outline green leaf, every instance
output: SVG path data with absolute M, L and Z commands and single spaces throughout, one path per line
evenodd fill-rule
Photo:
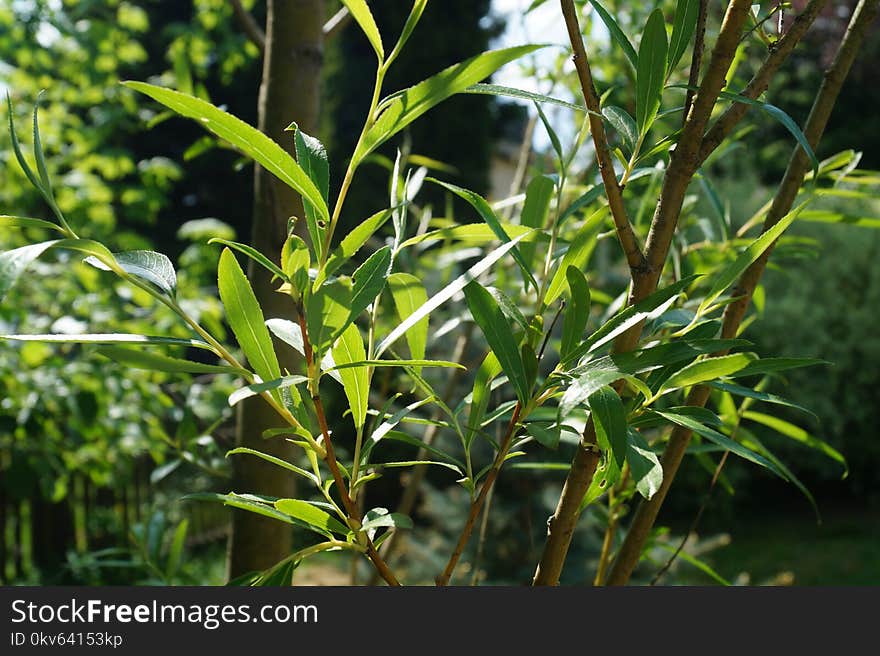
M 673 374 L 661 385 L 660 394 L 676 389 L 687 387 L 697 384 L 715 380 L 732 374 L 740 370 L 752 361 L 756 359 L 756 355 L 745 353 L 707 358 L 690 364 Z
M 434 400 L 430 397 L 412 403 L 406 406 L 382 422 L 372 433 L 370 437 L 373 443 L 377 443 L 387 435 L 408 415 L 416 409 Z
M 360 430 L 364 425 L 368 410 L 370 379 L 368 367 L 343 368 L 339 373 L 345 394 L 348 401 L 355 427 Z M 366 360 L 367 356 L 365 350 L 362 336 L 358 327 L 352 323 L 343 332 L 332 348 L 332 355 L 337 367 Z
M 237 118 L 200 99 L 172 90 L 140 82 L 128 81 L 123 84 L 154 99 L 180 115 L 196 120 L 205 128 L 217 136 L 229 142 L 247 156 L 253 159 L 300 194 L 315 207 L 323 220 L 329 222 L 329 214 L 326 203 L 317 187 L 294 159 L 279 145 L 260 131 Z
M 672 33 L 669 44 L 668 57 L 668 63 L 666 73 L 667 77 L 676 67 L 687 48 L 695 31 L 699 13 L 700 0 L 678 0 L 676 7 Z
M 810 200 L 803 203 L 780 219 L 774 226 L 764 232 L 747 246 L 737 257 L 734 261 L 714 276 L 712 287 L 702 300 L 696 315 L 702 315 L 711 304 L 729 287 L 736 282 L 740 275 L 768 249 L 773 245 L 776 241 L 798 216 Z
M 537 45 L 528 45 L 485 52 L 463 62 L 456 64 L 408 89 L 396 96 L 386 104 L 383 112 L 368 131 L 352 158 L 353 162 L 359 162 L 372 151 L 433 107 L 451 96 L 461 92 L 492 74 L 504 65 L 541 47 Z
M 497 288 L 493 287 L 484 288 L 490 293 L 498 305 L 503 314 L 509 321 L 511 326 L 516 325 L 520 327 L 524 330 L 528 330 L 528 322 L 520 310 L 516 305 L 504 292 Z
M 782 419 L 762 413 L 750 411 L 745 411 L 742 416 L 746 419 L 754 421 L 768 427 L 780 434 L 819 452 L 842 465 L 844 469 L 844 479 L 848 474 L 848 466 L 844 456 L 822 439 L 816 438 L 803 429 Z
M 587 263 L 597 243 L 596 237 L 601 223 L 597 220 L 586 222 L 576 235 L 563 256 L 545 294 L 544 306 L 548 308 L 565 289 L 568 283 L 566 272 L 570 266 L 582 272 L 587 268 Z
M 225 505 L 257 514 L 289 524 L 299 524 L 291 516 L 276 509 L 271 505 L 272 501 L 249 494 L 245 495 L 233 493 L 226 494 L 214 493 L 193 493 L 181 498 L 186 501 L 208 501 L 219 502 Z
M 297 161 L 318 189 L 326 203 L 329 195 L 329 164 L 326 150 L 319 140 L 301 131 L 294 122 L 287 129 L 293 129 Z M 323 260 L 324 237 L 327 225 L 323 222 L 319 210 L 311 203 L 305 200 L 304 207 L 309 235 L 318 259 Z
M 282 459 L 266 453 L 245 447 L 237 447 L 227 452 L 226 456 L 242 454 L 252 455 L 277 466 L 297 474 L 306 478 L 317 485 L 321 484 L 314 474 L 288 462 Z
M 428 301 L 427 294 L 420 280 L 411 274 L 401 273 L 394 273 L 388 277 L 387 283 L 393 298 L 399 320 L 404 323 L 421 307 Z M 405 334 L 411 357 L 415 359 L 421 359 L 425 357 L 429 324 L 427 314 L 422 319 L 412 324 Z
M 541 230 L 546 226 L 551 202 L 556 188 L 555 180 L 546 174 L 533 177 L 526 188 L 524 204 L 520 216 L 520 223 L 526 227 Z M 520 249 L 523 259 L 531 270 L 534 262 L 535 244 L 529 243 L 521 245 Z
M 597 368 L 582 373 L 571 383 L 564 393 L 559 404 L 559 416 L 565 418 L 577 407 L 584 403 L 594 393 L 603 387 L 609 385 L 627 376 L 616 368 Z
M 14 112 L 8 90 L 6 95 L 7 103 L 9 131 L 14 154 L 22 170 L 34 188 L 38 190 L 48 201 L 47 194 L 47 190 L 45 190 L 28 164 L 22 153 L 15 129 L 13 120 Z
M 293 574 L 300 561 L 284 560 L 270 569 L 257 575 L 255 579 L 247 584 L 252 587 L 288 587 L 292 585 L 292 580 Z
M 426 6 L 428 0 L 414 0 L 413 5 L 396 44 L 386 63 L 386 67 L 395 59 L 406 43 L 417 25 Z
M 585 106 L 545 95 L 511 87 L 493 84 L 480 83 L 471 86 L 464 90 L 465 93 L 480 95 L 488 95 L 504 97 L 508 97 L 531 101 L 537 103 L 547 103 L 578 111 L 584 112 L 588 111 Z
M 383 46 L 381 36 L 372 14 L 365 0 L 342 0 L 343 4 L 347 7 L 351 15 L 362 29 L 376 53 L 380 64 L 384 59 L 385 54 Z
M 188 527 L 189 521 L 185 519 L 179 523 L 174 532 L 169 549 L 166 563 L 165 574 L 168 579 L 174 577 L 179 569 L 182 559 Z
M 317 532 L 331 537 L 333 533 L 344 535 L 349 534 L 349 529 L 344 525 L 325 511 L 305 501 L 296 499 L 280 499 L 274 502 L 275 509 L 305 524 Z
M 307 329 L 309 338 L 316 360 L 320 360 L 329 349 L 331 345 L 351 321 L 352 293 L 351 281 L 346 278 L 337 278 L 327 282 L 308 296 L 305 307 Z
M 825 223 L 834 223 L 871 228 L 880 228 L 880 217 L 866 216 L 836 212 L 828 210 L 805 210 L 798 216 L 799 220 L 805 221 Z
M 650 499 L 661 487 L 663 480 L 663 469 L 656 454 L 650 448 L 648 444 L 637 431 L 630 429 L 627 433 L 627 443 L 626 460 L 630 468 L 631 475 L 636 485 L 637 491 L 646 499 Z
M 432 178 L 425 179 L 439 185 L 453 192 L 471 205 L 492 230 L 502 243 L 511 243 L 511 239 L 506 232 L 489 204 L 479 195 L 469 190 Z M 512 255 L 521 269 L 525 280 L 531 282 L 537 290 L 539 286 L 518 248 L 515 245 L 512 249 Z
M 741 444 L 718 432 L 706 426 L 692 417 L 682 414 L 670 412 L 654 411 L 671 422 L 680 425 L 743 458 L 768 469 L 784 480 L 788 480 L 784 473 L 780 470 L 769 460 L 745 447 Z
M 225 247 L 221 254 L 218 269 L 218 284 L 220 296 L 226 311 L 228 322 L 241 348 L 254 370 L 263 381 L 270 381 L 281 377 L 280 369 L 270 336 L 266 326 L 262 310 L 246 277 L 231 250 Z
M 543 110 L 542 106 L 536 102 L 535 108 L 549 138 L 554 151 L 557 157 L 560 172 L 564 166 L 565 158 L 564 151 L 557 133 Z
M 588 399 L 591 413 L 596 431 L 597 441 L 600 448 L 610 461 L 610 467 L 605 474 L 606 478 L 610 478 L 609 485 L 614 484 L 618 478 L 626 459 L 628 441 L 627 436 L 626 411 L 618 394 L 611 387 L 605 386 L 590 395 Z
M 568 355 L 580 344 L 589 318 L 591 303 L 591 296 L 589 286 L 583 273 L 574 266 L 568 266 L 565 271 L 571 298 L 564 311 L 560 348 L 561 360 L 566 361 Z
M 171 357 L 146 351 L 112 346 L 105 346 L 98 349 L 98 353 L 130 368 L 171 373 L 192 373 L 196 374 L 211 373 L 232 373 L 241 374 L 245 371 L 226 365 L 214 365 L 190 361 Z
M 6 215 L 0 215 L 0 227 L 5 228 L 35 228 L 48 229 L 60 232 L 64 232 L 61 227 L 51 222 L 40 219 Z
M 560 217 L 559 224 L 561 224 L 567 219 L 585 207 L 590 205 L 604 195 L 604 184 L 600 183 L 591 187 L 567 207 Z
M 61 240 L 52 240 L 24 246 L 7 251 L 0 252 L 0 300 L 4 299 L 6 295 L 13 287 L 21 275 L 33 261 L 40 257 L 43 253 L 59 242 Z
M 238 389 L 229 395 L 228 400 L 228 404 L 231 408 L 241 401 L 260 394 L 267 391 L 289 388 L 296 385 L 308 382 L 308 378 L 301 375 L 288 375 L 271 380 L 252 384 Z M 297 391 L 295 398 L 298 403 L 301 399 Z
M 319 272 L 314 284 L 315 288 L 319 287 L 327 277 L 333 274 L 344 264 L 352 258 L 367 241 L 391 216 L 394 208 L 379 211 L 365 220 L 345 236 L 338 247 L 333 251 L 323 269 Z
M 816 415 L 807 408 L 782 397 L 772 394 L 756 390 L 728 382 L 715 381 L 709 384 L 714 388 L 735 395 L 753 399 L 769 403 L 781 405 L 800 410 L 815 417 Z
M 688 553 L 684 550 L 678 550 L 674 546 L 660 542 L 656 542 L 657 546 L 672 554 L 676 554 L 676 557 L 689 564 L 701 571 L 721 585 L 730 587 L 731 583 L 719 574 L 709 565 L 705 562 Z
M 392 261 L 392 255 L 390 246 L 384 246 L 371 255 L 353 274 L 353 285 L 350 316 L 350 320 L 354 320 L 374 301 L 384 288 L 391 269 Z
M 612 105 L 607 105 L 602 110 L 602 114 L 615 129 L 630 153 L 634 152 L 639 133 L 635 120 L 622 108 Z
M 526 434 L 530 436 L 543 446 L 547 448 L 555 450 L 557 448 L 561 438 L 561 428 L 558 424 L 549 427 L 545 427 L 540 424 L 532 422 L 525 425 L 524 429 Z
M 598 14 L 613 39 L 623 51 L 624 54 L 634 70 L 638 70 L 638 58 L 635 49 L 623 31 L 610 13 L 596 0 L 590 0 L 590 3 Z
M 745 367 L 734 373 L 734 377 L 740 377 L 771 373 L 809 366 L 813 366 L 822 364 L 826 365 L 831 363 L 823 360 L 811 358 L 765 358 L 751 362 Z
M 489 351 L 477 371 L 474 381 L 470 404 L 467 429 L 465 435 L 465 443 L 469 445 L 482 424 L 489 403 L 492 381 L 501 374 L 502 369 L 497 357 L 493 351 Z
M 491 294 L 477 282 L 473 281 L 464 288 L 465 298 L 471 313 L 497 358 L 501 366 L 514 388 L 521 404 L 525 405 L 530 397 L 531 392 L 517 342 L 506 319 Z
M 343 363 L 336 363 L 324 370 L 328 373 L 331 373 L 343 370 L 355 368 L 388 367 L 436 367 L 455 368 L 464 370 L 467 368 L 458 363 L 449 361 L 425 359 L 387 359 L 371 360 L 366 359 L 362 360 Z
M 176 273 L 172 264 L 168 257 L 163 254 L 146 250 L 120 252 L 113 254 L 116 261 L 122 269 L 132 275 L 152 283 L 162 291 L 170 296 L 175 296 L 177 282 Z M 89 264 L 99 269 L 108 271 L 113 269 L 96 257 L 92 256 L 85 259 L 85 263 Z
M 0 339 L 19 341 L 33 341 L 53 343 L 106 344 L 152 344 L 175 345 L 200 348 L 213 351 L 212 347 L 205 342 L 198 340 L 132 334 L 110 333 L 98 334 L 40 334 L 28 335 L 14 334 L 0 335 Z
M 645 134 L 651 126 L 659 110 L 666 76 L 668 44 L 664 16 L 659 8 L 651 12 L 645 26 L 639 49 L 636 80 L 636 118 L 639 134 Z
M 492 242 L 497 240 L 497 236 L 490 226 L 482 223 L 460 225 L 434 230 L 413 237 L 400 244 L 399 250 L 421 243 L 431 241 L 457 241 L 467 244 L 480 245 Z M 521 237 L 523 242 L 535 241 L 543 235 L 539 232 L 526 226 L 506 223 L 501 223 L 503 228 L 507 234 L 513 238 Z
M 218 243 L 224 245 L 245 255 L 262 266 L 268 271 L 282 280 L 287 281 L 289 279 L 287 274 L 264 255 L 257 250 L 249 245 L 221 238 L 213 238 L 208 241 L 209 244 Z
M 379 356 L 398 339 L 407 333 L 409 329 L 417 324 L 425 318 L 434 310 L 439 307 L 459 292 L 463 290 L 466 285 L 486 271 L 496 262 L 502 258 L 522 237 L 517 237 L 493 250 L 464 273 L 435 294 L 400 324 L 377 346 L 375 356 Z M 391 283 L 391 279 L 397 274 L 393 274 L 389 279 L 389 286 Z
M 402 529 L 409 529 L 413 527 L 413 521 L 407 516 L 400 513 L 390 513 L 386 508 L 376 508 L 367 512 L 364 517 L 365 521 L 362 526 L 362 530 L 367 531 L 382 527 L 390 527 Z

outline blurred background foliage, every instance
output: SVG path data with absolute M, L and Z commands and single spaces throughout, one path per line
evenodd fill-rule
M 20 133 L 27 134 L 30 106 L 42 89 L 41 130 L 61 208 L 70 221 L 115 250 L 148 248 L 167 253 L 178 266 L 181 298 L 201 321 L 222 335 L 222 312 L 215 293 L 217 248 L 205 244 L 211 236 L 248 236 L 253 195 L 251 165 L 186 122 L 170 119 L 117 83 L 120 79 L 146 80 L 194 93 L 255 124 L 261 65 L 260 51 L 244 36 L 227 0 L 18 0 L 0 5 L 0 86 L 9 89 Z M 222 376 L 188 377 L 126 370 L 81 346 L 0 345 L 0 577 L 4 583 L 224 583 L 223 545 L 229 510 L 178 501 L 184 494 L 202 490 L 227 491 L 232 428 L 226 399 L 234 382 Z M 709 535 L 690 548 L 733 582 L 773 582 L 820 583 L 880 583 L 880 562 L 865 548 L 880 511 L 880 450 L 875 435 L 880 350 L 875 323 L 880 293 L 880 233 L 859 226 L 813 224 L 796 227 L 765 280 L 766 306 L 746 333 L 760 353 L 824 358 L 833 365 L 793 371 L 774 388 L 817 413 L 816 421 L 777 413 L 829 441 L 848 457 L 850 474 L 844 481 L 838 464 L 775 440 L 762 426 L 752 426 L 816 494 L 826 522 L 819 528 L 806 501 L 756 468 L 731 463 L 725 473 L 734 493 L 716 489 L 703 528 Z M 37 264 L 0 307 L 2 332 L 157 332 L 187 336 L 168 314 L 131 289 L 107 284 L 106 274 L 60 256 Z M 517 153 L 533 108 L 480 95 L 455 98 L 412 127 L 395 146 L 437 175 L 498 200 L 508 192 L 493 185 L 491 172 Z M 528 580 L 564 473 L 522 469 L 501 476 L 479 547 L 462 569 L 461 582 L 520 583 Z M 706 167 L 703 184 L 686 205 L 689 230 L 711 237 L 719 219 L 736 229 L 762 204 L 783 170 L 792 146 L 788 133 L 765 116 L 752 114 L 742 143 Z M 433 2 L 387 85 L 400 89 L 503 40 L 529 3 L 449 0 Z M 326 45 L 322 137 L 330 152 L 332 183 L 337 185 L 361 125 L 371 82 L 369 46 L 360 31 L 347 28 Z M 865 108 L 878 106 L 880 86 L 870 83 L 880 44 L 876 27 L 850 77 L 819 151 L 820 159 L 850 147 L 862 151 L 861 167 L 879 168 L 880 123 Z M 409 580 L 432 580 L 465 517 L 464 491 L 439 472 L 430 472 L 418 517 L 429 528 L 407 537 L 401 557 Z M 831 5 L 767 97 L 802 124 L 828 55 L 849 15 L 849 2 Z M 597 84 L 621 107 L 632 107 L 632 72 L 592 12 L 585 27 L 595 38 Z M 14 162 L 6 129 L 0 130 L 0 212 L 45 217 L 43 204 Z M 374 155 L 351 192 L 343 226 L 387 205 L 391 147 Z M 689 461 L 660 520 L 681 536 L 704 497 L 712 473 Z M 574 100 L 576 84 L 562 49 L 544 59 L 523 62 L 517 75 L 543 92 Z M 566 571 L 566 583 L 589 581 L 606 521 L 598 506 L 582 519 Z M 590 284 L 612 288 L 619 280 L 617 251 L 608 239 L 597 247 Z M 421 211 L 466 222 L 467 210 L 428 185 L 418 199 Z M 605 2 L 626 32 L 637 34 L 655 2 Z M 782 511 L 791 527 L 792 548 L 778 547 L 770 560 L 761 525 Z M 375 0 L 370 3 L 382 32 L 396 33 L 406 16 L 405 2 Z M 753 38 L 742 46 L 731 88 L 747 80 L 766 47 Z M 435 289 L 453 265 L 439 248 L 418 273 Z M 401 483 L 391 476 L 370 485 L 370 498 L 391 508 L 401 496 Z M 527 178 L 550 170 L 547 135 L 539 125 Z M 305 582 L 346 582 L 345 574 L 324 569 L 319 558 L 301 576 Z M 713 580 L 691 565 L 679 563 L 665 581 L 707 583 Z M 828 559 L 792 557 L 800 540 L 824 540 Z M 651 219 L 651 177 L 635 182 L 648 198 L 632 211 L 643 223 Z M 549 112 L 561 135 L 573 135 L 580 127 L 565 110 Z M 660 529 L 648 561 L 662 563 L 669 534 Z M 24 244 L 23 236 L 10 230 L 0 236 L 3 250 Z M 260 24 L 266 15 L 263 1 L 243 2 Z M 592 175 L 589 146 L 583 147 L 583 176 Z M 853 556 L 859 563 L 848 570 L 827 566 Z M 384 389 L 397 390 L 400 382 L 389 377 Z M 483 353 L 465 354 L 476 368 Z M 877 215 L 877 201 L 860 209 Z M 336 432 L 349 430 L 340 415 Z M 339 5 L 328 1 L 328 17 Z

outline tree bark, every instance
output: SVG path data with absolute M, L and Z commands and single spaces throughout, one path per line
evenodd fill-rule
M 307 134 L 317 131 L 323 49 L 323 26 L 325 11 L 323 0 L 268 0 L 266 38 L 263 73 L 259 96 L 259 128 L 293 154 L 294 148 L 292 134 L 283 130 L 294 120 Z M 289 525 L 247 512 L 235 511 L 228 549 L 228 573 L 230 577 L 268 568 L 290 554 L 293 544 Z M 252 228 L 251 245 L 276 261 L 286 236 L 289 216 L 303 217 L 302 201 L 293 190 L 257 165 L 254 176 L 255 198 Z M 261 399 L 255 398 L 241 403 L 237 418 L 237 445 L 264 451 L 285 459 L 296 456 L 290 444 L 279 441 L 266 441 L 261 437 L 264 430 L 278 425 L 277 414 Z M 234 461 L 234 491 L 289 497 L 295 493 L 295 482 L 290 473 L 256 458 L 238 455 Z M 292 305 L 288 297 L 277 293 L 268 273 L 250 261 L 248 275 L 266 317 L 292 317 Z M 292 349 L 275 341 L 282 368 L 293 369 L 295 361 Z

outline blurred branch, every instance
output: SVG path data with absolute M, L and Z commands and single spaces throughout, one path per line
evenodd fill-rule
M 245 9 L 240 0 L 230 0 L 234 14 L 240 26 L 248 38 L 263 52 L 265 51 L 266 41 L 265 33 L 250 13 Z M 324 39 L 328 40 L 340 32 L 351 21 L 351 14 L 347 8 L 343 7 L 330 18 L 323 26 Z
M 700 0 L 693 50 L 692 60 L 689 73 L 689 88 L 687 92 L 682 119 L 685 123 L 691 109 L 695 93 L 694 89 L 698 86 L 705 44 L 705 35 L 707 16 L 708 0 Z

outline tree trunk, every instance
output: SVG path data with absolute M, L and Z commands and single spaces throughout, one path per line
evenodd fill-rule
M 285 133 L 284 129 L 294 120 L 305 132 L 313 134 L 317 131 L 323 46 L 322 28 L 325 15 L 324 0 L 268 0 L 263 76 L 259 97 L 259 128 L 292 153 L 294 149 L 292 133 Z M 230 577 L 270 567 L 288 555 L 292 548 L 292 535 L 288 525 L 247 512 L 235 511 L 229 545 L 228 572 Z M 293 190 L 257 166 L 255 172 L 255 198 L 251 244 L 273 260 L 277 259 L 286 236 L 288 219 L 292 216 L 304 217 L 301 200 Z M 263 441 L 262 434 L 265 429 L 280 426 L 276 413 L 258 397 L 240 404 L 237 420 L 237 444 L 289 459 L 296 455 L 290 444 L 275 440 Z M 290 473 L 254 457 L 238 456 L 234 459 L 234 491 L 285 497 L 293 496 L 295 481 Z M 249 276 L 266 317 L 291 317 L 292 307 L 289 297 L 277 293 L 266 270 L 250 262 Z M 293 369 L 294 355 L 292 350 L 276 341 L 282 368 Z

